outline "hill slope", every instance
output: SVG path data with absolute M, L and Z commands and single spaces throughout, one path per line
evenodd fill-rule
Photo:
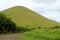
M 15 21 L 17 25 L 20 25 L 18 26 L 23 25 L 29 25 L 34 26 L 35 25 L 48 26 L 52 26 L 57 25 L 57 22 L 50 20 L 42 16 L 31 10 L 22 6 L 16 6 L 11 8 L 10 8 L 3 11 L 2 12 L 6 15 L 8 16 L 6 17 L 11 17 L 13 21 Z

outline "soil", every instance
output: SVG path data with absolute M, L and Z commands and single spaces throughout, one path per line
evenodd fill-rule
M 0 40 L 23 40 L 22 36 L 21 38 L 21 33 L 17 33 L 13 34 L 8 34 L 0 35 Z

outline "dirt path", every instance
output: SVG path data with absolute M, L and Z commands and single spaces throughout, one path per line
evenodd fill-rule
M 0 35 L 0 40 L 24 40 L 19 36 L 22 34 L 19 33 L 15 33 L 17 34 L 12 34 Z

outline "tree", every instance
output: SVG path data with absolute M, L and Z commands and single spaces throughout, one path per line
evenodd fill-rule
M 6 15 L 5 15 L 2 13 L 0 13 L 0 33 L 4 33 L 11 32 L 15 32 L 16 30 L 16 24 L 10 19 L 12 18 L 7 18 Z

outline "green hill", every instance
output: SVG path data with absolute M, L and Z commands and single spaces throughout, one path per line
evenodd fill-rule
M 35 26 L 37 25 L 38 27 L 38 25 L 43 26 L 48 26 L 46 27 L 58 25 L 58 23 L 54 21 L 48 19 L 44 17 L 33 11 L 25 7 L 21 6 L 16 6 L 2 11 L 0 11 L 6 15 L 8 16 L 6 17 L 11 17 L 14 22 L 19 26 L 23 25 L 27 25 L 30 26 L 28 25 L 32 26 L 36 25 Z

